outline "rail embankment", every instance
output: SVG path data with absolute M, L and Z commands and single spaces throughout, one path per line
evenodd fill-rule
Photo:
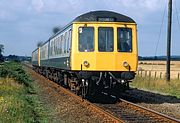
M 21 64 L 16 62 L 7 62 L 5 63 L 1 63 L 0 68 L 0 118 L 0 122 L 4 122 L 2 123 L 9 122 L 45 122 L 49 120 L 46 117 L 47 114 L 45 109 L 41 103 L 38 96 L 38 89 L 34 84 L 29 75 L 26 74 Z

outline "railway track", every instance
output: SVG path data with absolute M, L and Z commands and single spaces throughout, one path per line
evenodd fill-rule
M 122 99 L 118 99 L 114 96 L 106 94 L 108 93 L 104 93 L 102 94 L 106 97 L 116 98 L 117 102 L 115 103 L 110 104 L 92 103 L 87 100 L 83 99 L 75 94 L 69 90 L 59 85 L 53 86 L 54 89 L 59 89 L 65 93 L 72 97 L 76 100 L 81 104 L 86 107 L 91 111 L 101 117 L 103 117 L 104 121 L 110 123 L 108 122 L 117 123 L 131 122 L 133 123 L 137 122 L 155 123 L 159 122 L 159 123 L 163 122 L 168 123 L 180 123 L 180 120 L 173 118 L 157 112 L 143 107 L 133 103 L 127 101 Z M 26 65 L 28 64 L 24 65 L 30 69 L 31 69 L 31 65 Z M 52 82 L 52 81 L 46 78 L 47 81 Z M 41 75 L 37 74 L 37 76 L 42 77 Z
M 118 98 L 116 103 L 110 104 L 102 104 L 96 103 L 96 105 L 97 105 L 106 111 L 110 112 L 111 113 L 115 116 L 121 119 L 125 122 L 136 123 L 145 123 L 143 122 L 150 123 L 179 123 L 180 121 L 180 120 L 173 118 L 163 114 L 147 108 L 141 106 L 125 100 L 120 98 Z M 109 98 L 109 97 L 113 98 L 117 98 L 115 96 L 109 95 L 106 93 L 102 93 L 107 96 L 104 98 Z

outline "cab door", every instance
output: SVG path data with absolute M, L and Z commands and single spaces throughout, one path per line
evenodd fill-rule
M 73 27 L 73 31 L 72 46 L 71 61 L 71 66 L 72 70 L 80 70 L 91 71 L 95 70 L 96 65 L 95 48 L 95 29 L 93 24 L 74 24 Z

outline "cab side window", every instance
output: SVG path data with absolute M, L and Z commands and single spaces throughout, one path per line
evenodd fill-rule
M 117 42 L 118 46 L 118 52 L 132 52 L 132 29 L 128 28 L 118 28 L 117 34 L 118 32 L 117 36 L 118 40 Z
M 79 35 L 79 47 L 78 47 L 80 52 L 93 52 L 94 50 L 94 28 L 92 27 L 80 27 L 78 31 Z

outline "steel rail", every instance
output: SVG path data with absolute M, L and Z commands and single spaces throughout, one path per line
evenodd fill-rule
M 150 115 L 154 116 L 152 117 L 157 117 L 159 119 L 172 123 L 180 123 L 180 120 L 174 118 L 166 115 L 158 112 L 150 109 L 148 108 L 146 108 L 137 104 L 135 104 L 133 103 L 120 98 L 119 99 L 120 101 L 126 103 L 133 108 L 137 108 L 135 109 L 140 110 L 144 113 L 148 113 L 146 114 L 150 113 Z M 162 118 L 164 119 L 161 119 Z

